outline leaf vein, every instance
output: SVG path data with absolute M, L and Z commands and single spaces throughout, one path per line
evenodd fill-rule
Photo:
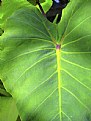
M 62 53 L 67 54 L 91 54 L 91 52 L 70 52 L 62 51 Z
M 47 96 L 37 107 L 33 113 L 34 113 L 38 110 L 40 106 L 44 104 L 46 100 L 52 96 L 57 89 L 57 88 L 53 90 L 50 94 L 50 95 Z
M 69 35 L 78 27 L 82 24 L 87 20 L 91 18 L 91 16 L 88 17 L 83 20 L 76 26 L 67 34 L 66 34 L 64 38 L 65 38 Z
M 34 41 L 32 40 L 37 41 L 35 40 L 40 41 L 41 41 L 53 44 L 54 46 L 53 42 L 43 38 L 35 37 L 24 37 L 26 38 L 22 37 L 17 37 L 12 39 L 19 39 L 24 40 L 22 39 L 26 40 L 24 39 L 29 40 L 27 39 Z
M 81 39 L 83 39 L 87 37 L 91 36 L 91 34 L 84 36 L 79 38 L 75 40 L 62 45 L 62 48 L 70 44 L 72 44 L 81 40 L 81 41 L 84 41 Z
M 28 94 L 27 97 L 31 96 L 31 94 L 35 91 L 42 85 L 45 83 L 54 76 L 57 72 L 56 70 L 55 72 L 50 75 L 46 80 L 42 81 L 42 83 L 41 83 L 32 90 L 30 94 L 29 92 L 29 96 Z
M 74 97 L 84 108 L 91 112 L 91 110 L 79 99 L 76 95 L 66 88 L 64 87 L 62 87 L 62 88 Z
M 86 70 L 91 70 L 90 68 L 87 68 L 78 64 L 74 63 L 63 58 L 61 58 L 62 60 L 70 64 L 78 67 Z
M 64 112 L 62 110 L 62 113 L 70 120 L 68 121 L 72 121 L 70 117 Z
M 34 25 L 26 23 L 28 22 L 21 21 L 21 20 L 17 18 L 16 20 L 20 22 L 30 26 L 31 27 L 32 25 L 33 28 L 41 33 L 49 38 L 51 38 L 49 36 L 39 29 L 34 26 Z
M 70 76 L 76 81 L 86 88 L 91 91 L 91 88 L 90 88 L 83 83 L 78 79 L 69 72 L 67 70 L 63 69 L 62 70 Z
M 26 52 L 17 56 L 15 56 L 15 57 L 5 61 L 6 62 L 12 61 L 13 60 L 22 56 L 36 52 L 38 52 L 42 50 L 55 50 L 55 48 L 42 48 L 44 49 L 39 49 L 31 51 Z M 52 51 L 51 53 L 53 53 Z
M 50 56 L 54 56 L 55 54 L 54 53 L 50 55 L 47 55 L 47 57 L 45 57 L 39 60 L 33 64 L 28 68 L 20 75 L 16 81 L 16 82 L 28 71 L 36 65 L 42 61 L 50 57 Z
M 54 116 L 53 117 L 51 120 L 51 121 L 55 121 L 53 120 L 60 114 L 58 113 Z

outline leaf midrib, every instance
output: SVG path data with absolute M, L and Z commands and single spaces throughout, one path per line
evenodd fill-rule
M 57 66 L 58 78 L 58 94 L 59 100 L 58 98 L 59 106 L 59 111 L 60 121 L 62 121 L 62 102 L 61 99 L 62 101 L 61 94 L 61 86 L 62 88 L 61 79 L 61 74 L 60 73 L 61 67 L 60 63 L 61 59 L 61 55 L 60 57 L 61 52 L 60 49 L 56 49 L 57 62 Z

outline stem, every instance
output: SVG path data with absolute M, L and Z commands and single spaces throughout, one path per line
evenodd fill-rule
M 39 1 L 40 0 L 36 0 L 36 5 L 37 3 L 43 15 L 46 17 L 46 15 Z

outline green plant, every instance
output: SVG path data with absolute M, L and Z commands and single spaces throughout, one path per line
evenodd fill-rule
M 18 111 L 20 116 L 23 121 L 91 121 L 91 61 L 91 4 L 91 0 L 71 0 L 67 7 L 64 9 L 62 18 L 61 22 L 57 25 L 54 23 L 50 23 L 41 13 L 38 9 L 24 0 L 19 1 L 15 0 L 10 1 L 8 4 L 6 0 L 3 3 L 3 8 L 0 17 L 1 18 L 0 25 L 1 29 L 5 31 L 0 38 L 0 77 L 4 85 L 6 90 L 11 94 L 16 103 Z M 47 10 L 47 3 L 50 5 L 51 1 L 47 2 L 43 3 L 42 5 L 45 10 Z M 6 10 L 6 6 L 11 9 Z M 18 7 L 13 7 L 16 5 Z

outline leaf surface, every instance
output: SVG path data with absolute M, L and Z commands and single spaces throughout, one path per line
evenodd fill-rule
M 0 47 L 0 76 L 6 88 L 12 95 L 16 99 L 18 109 L 21 115 L 23 121 L 90 121 L 91 119 L 91 60 L 91 23 L 91 6 L 90 8 L 91 1 L 89 0 L 82 2 L 82 0 L 77 1 L 76 6 L 74 0 L 67 7 L 64 11 L 63 15 L 62 20 L 59 25 L 52 24 L 46 19 L 41 14 L 37 8 L 33 7 L 26 7 L 20 10 L 16 11 L 7 21 L 4 34 L 1 36 Z M 75 10 L 70 9 L 75 5 Z
M 13 97 L 1 97 L 0 95 L 0 121 L 16 121 L 17 117 L 18 117 L 18 113 L 17 108 L 15 102 L 12 98 Z

